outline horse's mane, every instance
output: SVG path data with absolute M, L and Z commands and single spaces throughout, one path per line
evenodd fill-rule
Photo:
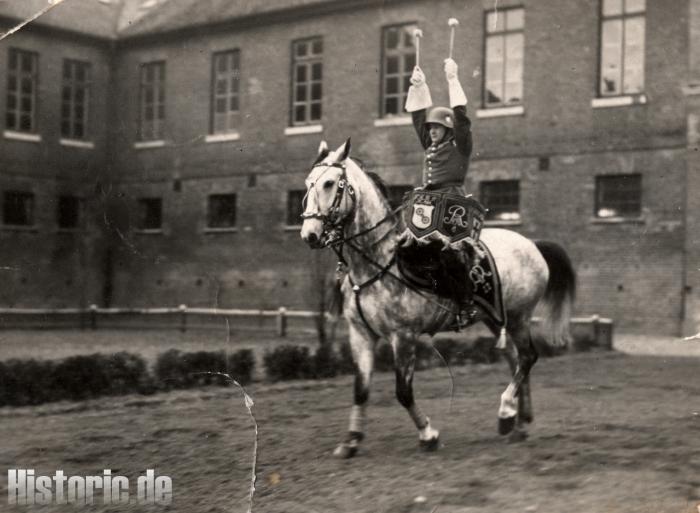
M 367 170 L 364 163 L 361 159 L 354 157 L 350 157 L 366 175 L 370 178 L 381 194 L 388 202 L 388 198 L 389 199 L 387 186 L 385 182 L 377 173 Z

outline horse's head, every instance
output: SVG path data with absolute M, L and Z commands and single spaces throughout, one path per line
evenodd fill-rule
M 334 152 L 330 152 L 325 142 L 321 142 L 318 155 L 310 173 L 305 181 L 307 189 L 305 200 L 301 233 L 302 239 L 313 248 L 321 248 L 341 235 L 346 222 L 352 217 L 356 202 L 354 190 L 347 180 L 346 165 L 352 162 L 348 160 L 351 146 L 349 139 Z

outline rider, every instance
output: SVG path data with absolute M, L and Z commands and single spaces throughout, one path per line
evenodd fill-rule
M 447 81 L 450 107 L 432 107 L 432 101 L 423 71 L 418 66 L 414 68 L 405 106 L 406 110 L 411 113 L 415 130 L 425 151 L 422 175 L 422 185 L 419 189 L 466 195 L 463 185 L 468 169 L 472 146 L 471 122 L 466 112 L 467 99 L 458 77 L 458 66 L 453 59 L 449 58 L 444 60 L 444 70 Z M 473 316 L 472 284 L 469 278 L 468 263 L 463 252 L 454 250 L 440 251 L 440 263 L 447 280 L 452 286 L 452 296 L 459 306 L 461 318 Z

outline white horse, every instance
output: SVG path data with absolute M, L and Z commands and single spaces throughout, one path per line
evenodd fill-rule
M 374 359 L 374 348 L 379 337 L 388 340 L 394 350 L 397 399 L 407 410 L 418 430 L 420 445 L 427 449 L 437 448 L 439 434 L 415 402 L 412 387 L 415 357 L 415 342 L 419 335 L 448 329 L 455 321 L 454 304 L 450 300 L 412 288 L 398 276 L 395 255 L 398 235 L 394 217 L 387 201 L 374 180 L 350 157 L 350 139 L 333 152 L 329 152 L 324 142 L 306 182 L 307 191 L 301 238 L 313 248 L 339 245 L 342 240 L 349 271 L 341 289 L 345 298 L 344 315 L 348 323 L 350 344 L 356 367 L 354 397 L 347 436 L 334 452 L 336 456 L 347 458 L 355 454 L 364 435 L 367 403 Z M 512 371 L 512 380 L 502 394 L 498 413 L 500 434 L 506 434 L 524 423 L 533 419 L 528 375 L 538 356 L 530 335 L 530 322 L 536 305 L 542 300 L 543 319 L 551 344 L 561 346 L 568 342 L 568 322 L 575 291 L 575 273 L 564 250 L 552 242 L 534 242 L 512 231 L 501 229 L 483 229 L 481 239 L 491 251 L 500 277 L 507 318 L 507 344 L 504 352 Z M 482 311 L 474 321 L 482 320 L 497 334 L 497 330 Z

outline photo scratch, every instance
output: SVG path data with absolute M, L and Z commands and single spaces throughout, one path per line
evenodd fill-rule
M 0 42 L 4 39 L 17 32 L 30 23 L 34 21 L 65 1 L 66 0 L 49 0 L 48 5 L 32 16 L 4 33 L 0 35 Z

